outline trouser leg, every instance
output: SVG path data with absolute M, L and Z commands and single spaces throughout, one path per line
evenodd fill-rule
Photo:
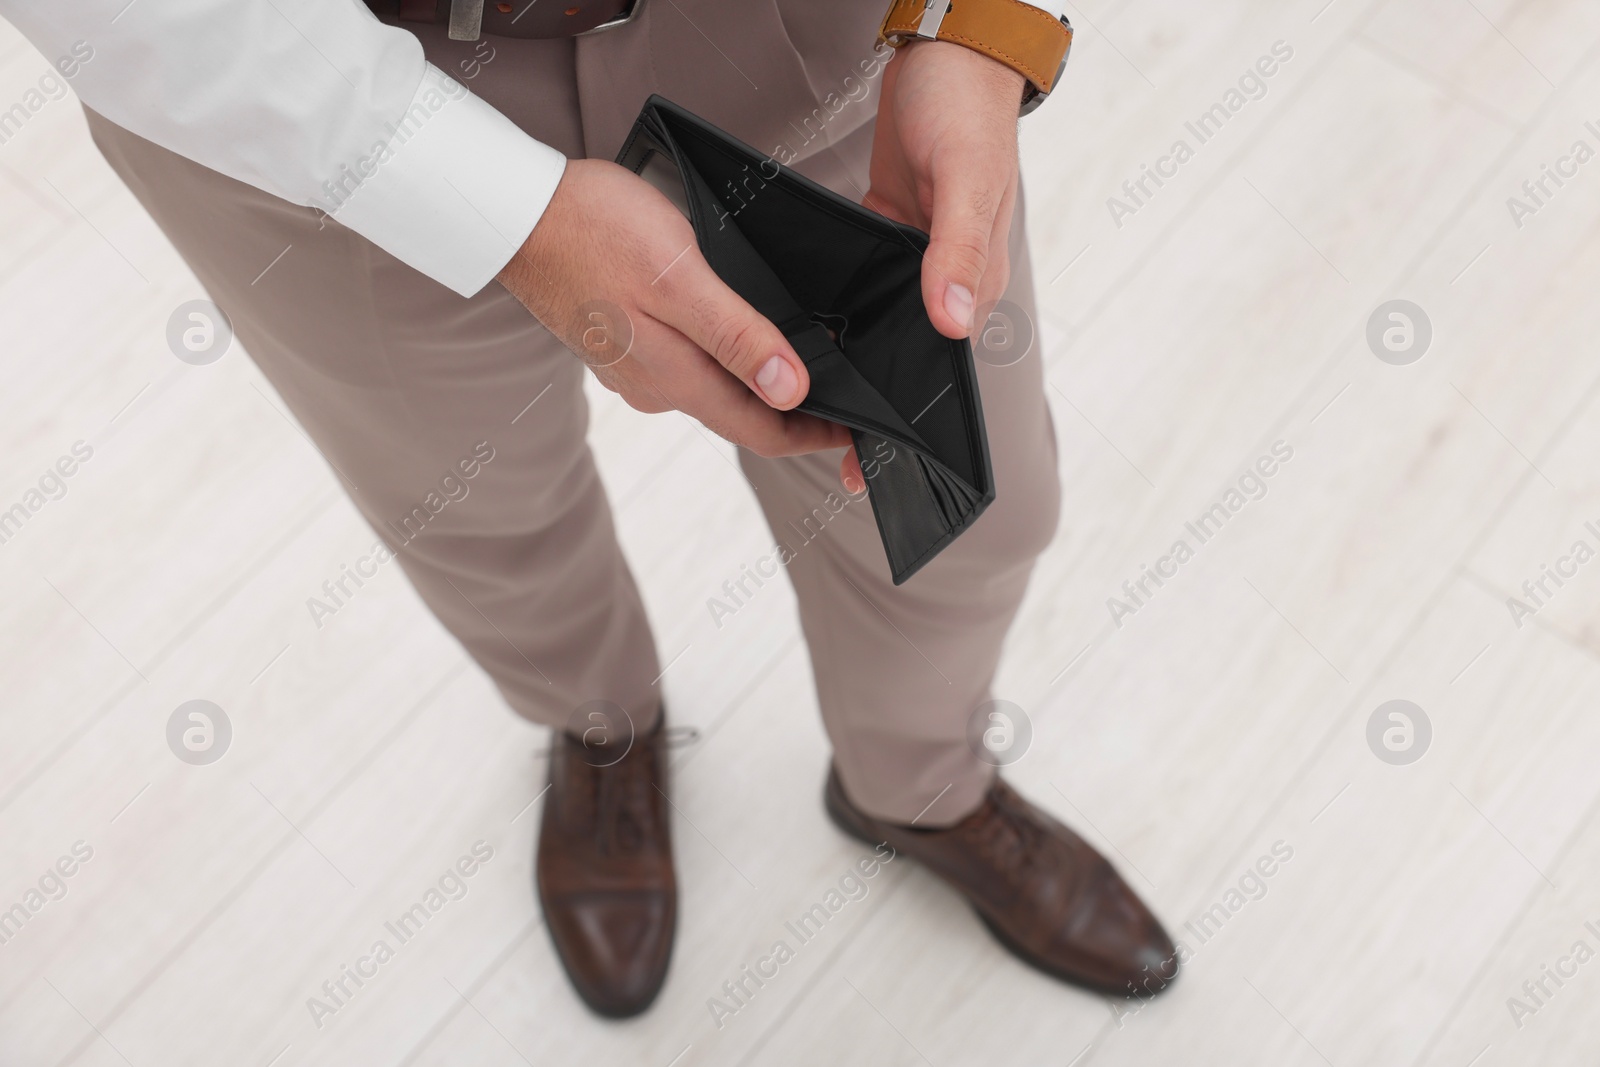
M 375 529 L 404 531 L 399 558 L 427 603 L 493 677 L 515 709 L 537 722 L 562 723 L 576 704 L 596 696 L 616 701 L 641 721 L 654 712 L 657 662 L 635 586 L 618 549 L 591 457 L 583 443 L 582 368 L 497 285 L 465 302 L 336 224 L 202 168 L 91 116 L 101 149 L 234 321 L 239 338 L 327 457 Z M 966 745 L 966 721 L 985 696 L 1034 559 L 1053 535 L 1059 491 L 1038 351 L 1013 364 L 977 366 L 994 463 L 997 501 L 976 524 L 905 586 L 892 587 L 867 503 L 849 504 L 790 563 L 824 714 L 846 788 L 864 810 L 884 819 L 940 826 L 976 806 L 993 773 Z M 538 56 L 498 58 L 474 87 L 542 139 L 573 155 L 583 155 L 573 84 L 554 46 L 541 42 L 499 46 L 542 50 Z M 781 541 L 838 488 L 837 451 L 778 462 L 741 457 L 770 524 Z M 849 196 L 864 189 L 871 124 L 801 167 Z M 1033 316 L 1032 282 L 1019 210 L 1012 234 L 1013 272 L 1007 299 Z M 456 465 L 481 446 L 495 455 L 467 482 Z
M 979 804 L 995 770 L 968 746 L 968 719 L 987 699 L 1003 643 L 1023 595 L 1034 561 L 1055 533 L 1059 500 L 1054 433 L 1045 399 L 1042 360 L 1036 344 L 1024 358 L 1002 366 L 1015 352 L 976 361 L 993 463 L 997 499 L 973 526 L 902 587 L 893 586 L 868 500 L 845 501 L 838 475 L 841 451 L 769 461 L 745 452 L 740 458 L 775 537 L 793 552 L 787 568 L 795 588 L 821 708 L 845 790 L 857 805 L 882 820 L 936 827 L 957 821 Z M 857 200 L 865 187 L 871 125 L 801 167 L 816 179 Z M 1036 322 L 1033 284 L 1020 203 L 1011 233 L 1012 274 L 1005 298 Z
M 587 411 L 582 394 L 583 367 L 497 283 L 467 301 L 404 265 L 356 234 L 300 208 L 188 161 L 90 114 L 91 132 L 106 158 L 149 211 L 232 322 L 237 337 L 337 474 L 365 518 L 389 546 L 429 607 L 492 678 L 516 712 L 538 723 L 561 726 L 579 704 L 598 697 L 622 705 L 641 729 L 652 724 L 658 702 L 656 653 L 637 590 L 616 541 L 610 511 L 585 439 Z

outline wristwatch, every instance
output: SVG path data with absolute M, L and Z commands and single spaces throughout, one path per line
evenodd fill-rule
M 1037 6 L 1019 0 L 892 0 L 878 38 L 893 48 L 917 39 L 946 41 L 969 47 L 1020 72 L 1027 80 L 1019 113 L 1027 114 L 1039 106 L 1056 85 L 1064 69 L 1072 40 L 1072 27 L 1064 16 L 1058 20 Z

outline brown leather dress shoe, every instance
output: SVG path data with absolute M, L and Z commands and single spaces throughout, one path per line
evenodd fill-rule
M 976 811 L 949 828 L 923 829 L 876 820 L 856 807 L 845 794 L 836 769 L 829 772 L 824 802 L 830 818 L 845 832 L 873 846 L 885 841 L 895 850 L 916 859 L 967 898 L 990 931 L 1010 952 L 1046 974 L 1096 991 L 1121 996 L 1149 996 L 1172 985 L 1180 963 L 1170 936 L 1109 863 L 1081 838 L 997 779 Z
M 579 995 L 595 1012 L 608 1017 L 628 1017 L 645 1011 L 663 985 L 673 945 L 677 913 L 676 887 L 669 830 L 663 715 L 650 733 L 615 739 L 611 745 L 585 743 L 560 730 L 554 733 L 550 758 L 550 787 L 546 796 L 536 857 L 537 890 L 554 947 Z

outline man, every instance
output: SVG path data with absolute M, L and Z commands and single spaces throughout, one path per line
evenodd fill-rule
M 780 332 L 723 284 L 700 255 L 688 223 L 662 192 L 610 160 L 649 93 L 656 91 L 835 190 L 931 232 L 921 289 L 931 323 L 946 337 L 965 337 L 1001 296 L 1030 313 L 1034 302 L 1021 222 L 1015 129 L 1020 106 L 1052 88 L 1069 35 L 1050 0 L 965 0 L 956 9 L 897 2 L 889 13 L 860 0 L 585 0 L 570 7 L 444 0 L 218 0 L 83 0 L 70 6 L 0 0 L 0 9 L 49 57 L 69 57 L 95 142 L 188 262 L 425 599 L 524 717 L 556 729 L 536 865 L 538 892 L 557 952 L 583 1000 L 605 1016 L 632 1016 L 648 1007 L 666 976 L 677 916 L 656 654 L 585 439 L 584 366 L 639 411 L 682 411 L 733 443 L 774 532 L 844 487 L 854 497 L 868 489 L 845 429 L 793 410 L 808 391 L 807 370 Z M 847 832 L 917 859 L 966 898 L 1008 950 L 1050 974 L 1108 993 L 1137 996 L 1164 988 L 1178 968 L 1168 935 L 1105 861 L 1074 834 L 1008 788 L 966 740 L 1035 559 L 1054 533 L 1058 500 L 1054 442 L 1038 358 L 977 367 L 993 456 L 997 501 L 972 528 L 902 587 L 892 586 L 868 508 L 846 508 L 789 564 L 835 761 L 825 789 L 826 812 Z M 431 486 L 456 475 L 478 479 L 472 499 L 434 508 Z

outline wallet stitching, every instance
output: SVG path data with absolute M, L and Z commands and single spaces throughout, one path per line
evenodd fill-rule
M 644 125 L 642 121 L 637 121 L 628 136 L 619 155 L 622 159 L 626 159 L 631 153 L 635 143 L 644 131 Z M 639 173 L 649 158 L 649 153 L 633 169 L 634 173 Z
M 974 508 L 972 513 L 965 517 L 959 525 L 948 529 L 942 538 L 934 542 L 932 546 L 916 557 L 906 562 L 900 570 L 904 571 L 918 566 L 929 557 L 936 554 L 951 543 L 958 534 L 970 526 L 972 522 L 986 510 L 987 504 Z

